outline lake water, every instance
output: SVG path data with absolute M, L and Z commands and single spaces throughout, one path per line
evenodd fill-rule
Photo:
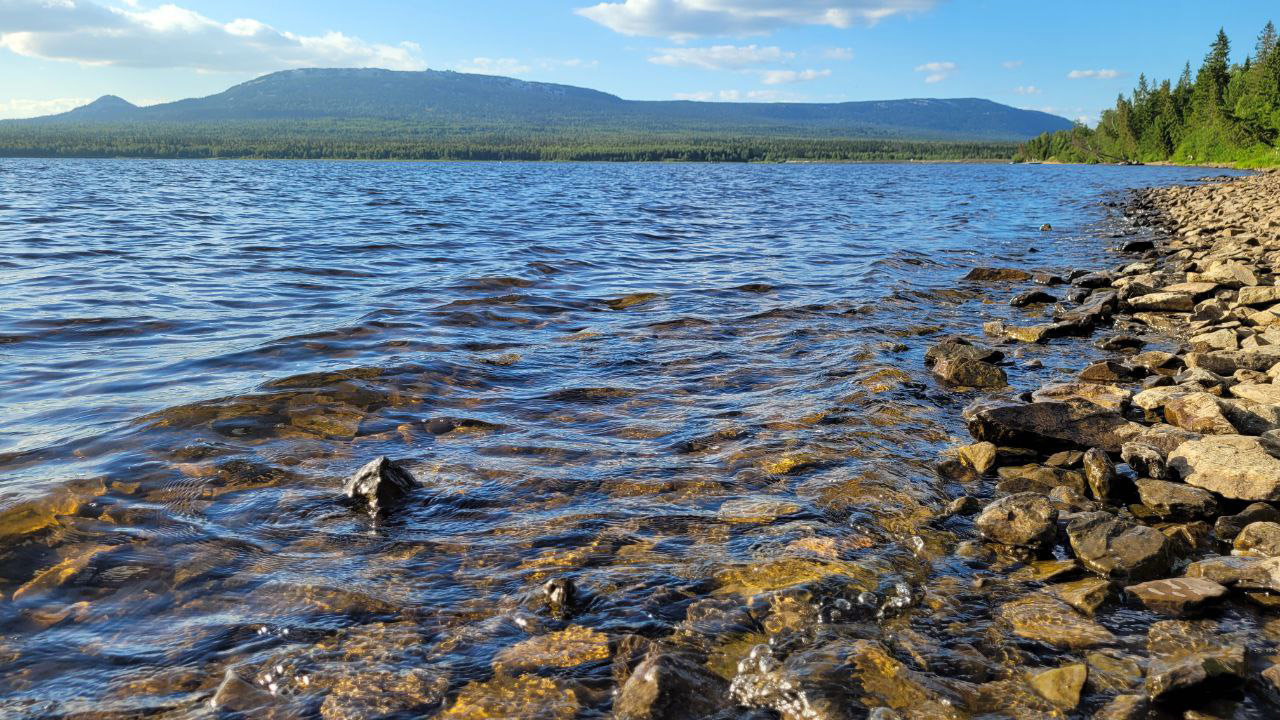
M 253 717 L 378 717 L 394 711 L 452 717 L 607 717 L 621 651 L 634 635 L 685 648 L 729 680 L 753 645 L 772 642 L 814 694 L 835 693 L 806 654 L 840 640 L 840 629 L 758 627 L 734 615 L 832 578 L 856 578 L 884 597 L 937 593 L 969 572 L 945 553 L 963 533 L 928 521 L 955 494 L 931 469 L 940 449 L 966 437 L 958 412 L 973 396 L 940 388 L 923 368 L 922 351 L 947 332 L 979 333 L 983 320 L 1031 315 L 958 280 L 976 264 L 1064 270 L 1113 263 L 1107 248 L 1126 229 L 1113 207 L 1125 189 L 1201 179 L 1205 169 L 973 165 L 644 165 L 0 160 L 0 693 L 4 717 L 212 717 L 238 707 Z M 379 522 L 338 502 L 342 479 L 379 454 L 401 460 L 424 487 Z M 1098 350 L 1065 339 L 1072 350 L 1028 349 L 1046 368 L 1009 372 L 1016 390 L 1035 387 Z M 958 614 L 905 602 L 902 621 L 927 634 L 950 623 L 991 624 L 976 608 Z M 543 583 L 572 580 L 577 597 L 568 609 L 548 608 Z M 863 638 L 890 623 L 883 616 L 846 631 Z M 209 704 L 220 684 L 233 699 L 218 709 Z

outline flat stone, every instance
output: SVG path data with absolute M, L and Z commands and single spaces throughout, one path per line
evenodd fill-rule
M 1031 279 L 1032 275 L 1024 270 L 1008 268 L 992 268 L 980 267 L 973 269 L 962 278 L 963 281 L 988 283 L 995 282 L 1023 282 Z
M 1108 452 L 1118 452 L 1123 444 L 1141 432 L 1141 427 L 1124 418 L 1121 414 L 1090 403 L 1045 402 L 1033 403 L 998 402 L 976 403 L 965 410 L 964 415 L 971 433 L 976 439 L 1014 447 L 1038 447 L 1048 450 L 1100 448 Z
M 1086 615 L 1093 615 L 1096 611 L 1106 600 L 1110 594 L 1111 583 L 1101 578 L 1093 577 L 1087 577 L 1079 580 L 1051 585 L 1044 589 Z
M 1216 519 L 1213 531 L 1215 536 L 1222 540 L 1230 541 L 1234 539 L 1244 527 L 1253 522 L 1263 521 L 1280 522 L 1280 512 L 1272 506 L 1265 503 L 1252 503 L 1237 514 L 1220 516 Z
M 1146 389 L 1134 395 L 1131 401 L 1134 406 L 1150 411 L 1160 410 L 1171 400 L 1177 397 L 1188 393 L 1188 389 L 1177 386 L 1166 386 Z
M 766 496 L 760 497 L 739 498 L 727 500 L 722 504 L 717 512 L 717 518 L 723 521 L 738 523 L 757 523 L 770 522 L 780 517 L 794 514 L 803 510 L 802 506 L 796 503 Z
M 1068 523 L 1066 531 L 1071 548 L 1082 564 L 1088 569 L 1110 579 L 1122 582 L 1138 582 L 1167 576 L 1174 561 L 1172 544 L 1168 537 L 1154 528 L 1132 524 L 1104 512 L 1078 514 Z
M 1185 570 L 1185 576 L 1193 578 L 1203 578 L 1225 586 L 1233 586 L 1243 578 L 1251 576 L 1256 566 L 1266 561 L 1262 558 L 1241 556 L 1217 556 L 1190 563 Z
M 1242 369 L 1265 372 L 1280 361 L 1280 347 L 1266 347 L 1250 350 L 1197 352 L 1189 353 L 1184 358 L 1188 367 L 1203 368 L 1224 376 L 1230 376 Z
M 1162 292 L 1168 292 L 1192 295 L 1194 297 L 1200 297 L 1211 293 L 1219 287 L 1218 283 L 1208 282 L 1185 282 L 1171 285 L 1162 288 Z
M 1192 296 L 1184 293 L 1164 292 L 1157 292 L 1132 298 L 1127 301 L 1130 310 L 1137 311 L 1159 312 L 1163 311 L 1172 312 L 1188 312 L 1194 309 L 1195 302 Z
M 1269 384 L 1241 383 L 1231 387 L 1230 392 L 1233 396 L 1261 404 L 1280 404 L 1280 385 Z
M 1129 693 L 1141 688 L 1144 677 L 1143 663 L 1135 656 L 1119 649 L 1110 648 L 1087 651 L 1084 659 L 1089 668 L 1087 686 L 1090 692 L 1106 694 L 1119 693 Z
M 1056 533 L 1057 512 L 1046 498 L 1036 493 L 1021 493 L 999 499 L 987 506 L 975 520 L 975 526 L 982 537 L 996 543 L 1012 546 L 1038 547 L 1052 541 Z
M 1014 633 L 1020 637 L 1060 648 L 1081 649 L 1110 644 L 1116 641 L 1115 636 L 1102 626 L 1065 603 L 1045 593 L 1033 593 L 1001 605 L 999 615 L 1011 626 Z
M 480 720 L 488 718 L 537 718 L 541 720 L 571 720 L 577 716 L 581 708 L 577 688 L 565 681 L 529 674 L 516 677 L 499 675 L 483 682 L 477 681 L 469 683 L 460 690 L 453 704 L 437 717 L 443 720 Z
M 1035 560 L 1019 568 L 1010 574 L 1010 579 L 1027 582 L 1048 582 L 1065 575 L 1071 574 L 1080 571 L 1080 566 L 1073 560 Z
M 1240 289 L 1237 300 L 1240 305 L 1251 306 L 1269 304 L 1280 302 L 1280 287 L 1274 286 L 1256 286 L 1252 287 L 1244 287 Z
M 1230 329 L 1223 329 L 1192 336 L 1189 341 L 1194 349 L 1199 351 L 1214 350 L 1237 350 L 1239 346 L 1239 339 L 1235 331 Z
M 1142 503 L 1155 512 L 1163 520 L 1188 520 L 1214 516 L 1217 511 L 1217 504 L 1212 494 L 1205 490 L 1185 484 L 1153 479 L 1143 478 L 1135 482 Z
M 1101 383 L 1126 381 L 1134 379 L 1136 373 L 1131 367 L 1112 360 L 1107 360 L 1090 365 L 1080 373 L 1079 377 L 1082 381 Z
M 1088 673 L 1086 665 L 1082 663 L 1073 663 L 1056 668 L 1033 673 L 1027 681 L 1035 691 L 1055 706 L 1064 710 L 1072 710 L 1079 705 L 1081 692 L 1085 684 Z
M 1139 695 L 1120 695 L 1113 698 L 1092 716 L 1092 720 L 1147 720 L 1150 712 L 1149 703 L 1146 697 Z
M 1004 353 L 998 350 L 975 343 L 966 337 L 956 335 L 945 338 L 931 347 L 926 352 L 924 360 L 927 367 L 932 367 L 941 359 L 963 360 L 971 360 L 989 363 L 996 363 L 1004 359 Z
M 1126 587 L 1126 592 L 1136 597 L 1150 610 L 1167 615 L 1180 616 L 1191 614 L 1200 610 L 1206 605 L 1227 595 L 1227 588 L 1218 583 L 1204 577 L 1182 577 L 1150 581 Z
M 1091 403 L 1105 409 L 1119 411 L 1127 407 L 1133 395 L 1131 391 L 1110 385 L 1087 382 L 1048 383 L 1031 394 L 1034 402 L 1042 402 L 1081 401 Z
M 1061 486 L 1069 487 L 1081 495 L 1085 493 L 1086 485 L 1084 476 L 1080 472 L 1053 467 L 1035 465 L 1017 466 L 1008 466 L 999 468 L 998 473 L 1000 480 L 997 485 L 997 492 L 1002 493 L 1031 493 L 1046 494 Z
M 1268 453 L 1257 438 L 1234 435 L 1219 435 L 1182 443 L 1168 456 L 1169 468 L 1188 484 L 1208 490 L 1226 498 L 1251 501 L 1280 501 L 1280 461 Z

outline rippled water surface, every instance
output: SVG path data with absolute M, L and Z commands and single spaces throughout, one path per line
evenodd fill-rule
M 727 680 L 752 646 L 782 631 L 733 621 L 732 607 L 783 602 L 779 591 L 831 580 L 887 596 L 966 575 L 945 556 L 958 535 L 929 521 L 954 494 L 931 469 L 940 449 L 965 436 L 958 412 L 971 397 L 938 387 L 921 365 L 924 348 L 946 332 L 979 332 L 982 320 L 1024 314 L 958 279 L 975 264 L 1063 270 L 1106 263 L 1119 189 L 1199 179 L 1204 169 L 975 165 L 559 165 L 0 160 L 0 663 L 0 706 L 6 717 L 213 717 L 237 708 L 257 717 L 380 717 L 392 712 L 453 717 L 592 717 L 608 715 L 620 657 L 635 635 L 690 646 Z M 382 454 L 400 460 L 424 485 L 405 505 L 378 522 L 337 501 L 343 477 Z M 1081 357 L 1033 347 L 1045 369 L 1010 373 L 1019 390 L 1036 386 Z M 934 609 L 935 622 L 990 623 L 977 609 Z M 577 592 L 564 609 L 546 601 L 546 581 L 571 581 Z M 228 677 L 246 682 L 237 699 L 216 708 L 209 702 Z M 385 708 L 361 692 L 378 686 Z

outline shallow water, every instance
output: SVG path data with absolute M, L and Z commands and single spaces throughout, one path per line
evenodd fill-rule
M 228 672 L 271 690 L 286 716 L 361 717 L 331 699 L 369 682 L 398 687 L 412 713 L 455 712 L 463 699 L 543 698 L 546 717 L 607 715 L 615 682 L 609 659 L 627 633 L 688 643 L 729 680 L 753 645 L 779 633 L 729 622 L 724 603 L 831 578 L 884 596 L 968 575 L 945 553 L 958 535 L 928 521 L 959 489 L 939 482 L 931 465 L 941 448 L 966 436 L 958 412 L 972 396 L 940 388 L 922 367 L 923 350 L 947 332 L 979 333 L 982 320 L 1027 316 L 958 279 L 975 264 L 1063 270 L 1108 264 L 1108 239 L 1125 229 L 1112 206 L 1123 189 L 1200 179 L 1205 169 L 962 165 L 559 165 L 0 160 L 0 554 L 0 708 L 13 717 L 217 716 L 208 701 Z M 425 486 L 403 507 L 377 523 L 336 500 L 343 477 L 382 453 L 401 460 Z M 1030 389 L 1097 350 L 1075 340 L 1073 352 L 1032 347 L 1044 370 L 1009 373 L 1017 389 Z M 587 638 L 550 660 L 522 643 L 566 628 Z M 541 587 L 549 579 L 572 579 L 579 600 L 563 614 L 547 609 Z M 973 607 L 934 607 L 932 625 L 990 622 Z

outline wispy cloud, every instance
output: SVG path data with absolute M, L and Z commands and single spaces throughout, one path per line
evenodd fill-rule
M 255 19 L 242 18 L 221 22 L 170 3 L 149 8 L 134 0 L 119 8 L 87 0 L 4 0 L 0 2 L 0 46 L 23 56 L 101 65 L 143 68 L 186 68 L 209 72 L 262 72 L 298 67 L 379 67 L 408 70 L 424 69 L 420 46 L 407 41 L 392 45 L 367 42 L 334 30 L 320 35 L 303 35 L 276 29 Z
M 782 94 L 774 90 L 751 90 L 747 91 L 735 90 L 721 90 L 719 91 L 705 91 L 686 93 L 674 93 L 673 98 L 679 100 L 710 101 L 738 102 L 742 101 L 761 102 L 777 101 L 783 98 Z
M 744 46 L 726 45 L 719 45 L 707 47 L 667 48 L 658 50 L 658 54 L 648 58 L 649 63 L 675 67 L 688 67 L 713 70 L 738 70 L 763 64 L 785 61 L 795 58 L 795 53 L 787 52 L 776 46 L 761 47 L 753 44 Z
M 846 28 L 855 25 L 870 25 L 894 15 L 927 11 L 936 5 L 937 0 L 623 0 L 603 3 L 577 9 L 578 14 L 621 34 L 685 39 L 700 36 L 766 34 L 786 26 L 813 25 Z
M 769 70 L 761 72 L 761 81 L 766 85 L 786 84 L 811 81 L 831 76 L 831 71 L 827 69 L 819 70 L 811 69 L 799 70 Z
M 532 67 L 528 64 L 514 58 L 502 58 L 476 57 L 469 60 L 462 61 L 454 65 L 453 69 L 459 72 L 493 75 L 518 76 L 527 74 L 532 71 Z
M 848 61 L 854 59 L 854 51 L 850 48 L 837 47 L 828 49 L 823 52 L 824 59 L 839 61 Z
M 1036 86 L 1030 85 L 1028 86 L 1019 86 L 1014 89 L 1014 93 L 1021 95 L 1032 95 L 1039 94 L 1043 91 Z
M 92 99 L 86 98 L 23 99 L 19 98 L 13 98 L 0 101 L 0 119 L 27 118 L 64 112 L 88 103 Z
M 1020 67 L 1024 64 L 1024 60 L 1010 60 L 1002 63 L 1002 67 L 1006 69 L 1016 69 Z
M 928 73 L 923 82 L 931 84 L 943 81 L 955 71 L 957 65 L 953 62 L 940 62 L 936 61 L 920 65 L 915 68 L 916 72 Z
M 1067 77 L 1070 79 L 1110 79 L 1118 77 L 1122 74 L 1120 71 L 1112 69 L 1099 69 L 1095 70 L 1092 69 L 1088 70 L 1073 70 L 1068 73 Z

